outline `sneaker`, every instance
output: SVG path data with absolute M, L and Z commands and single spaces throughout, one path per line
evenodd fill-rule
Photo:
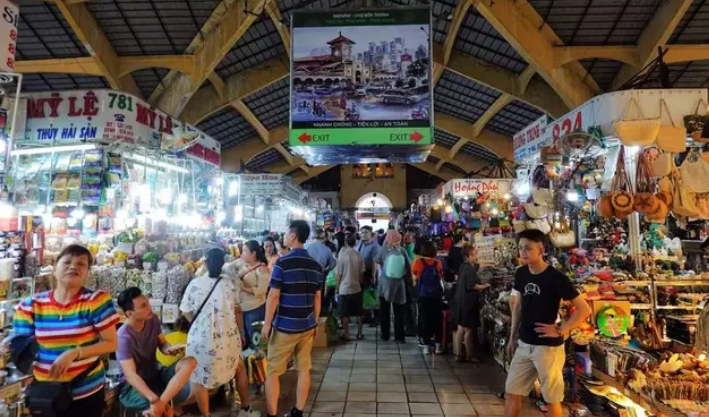
M 444 354 L 444 350 L 441 344 L 436 344 L 435 349 L 435 353 L 438 354 Z
M 303 417 L 304 415 L 305 414 L 301 411 L 298 411 L 294 406 L 291 410 L 291 411 L 284 415 L 284 417 Z
M 424 344 L 423 349 L 423 354 L 428 355 L 426 354 L 431 354 L 432 352 L 429 346 L 425 346 Z
M 261 413 L 253 408 L 254 407 L 249 407 L 249 411 L 242 409 L 240 410 L 237 416 L 238 417 L 260 417 Z
M 422 341 L 423 340 L 419 338 L 418 341 L 418 347 L 421 348 L 427 347 L 427 345 Z

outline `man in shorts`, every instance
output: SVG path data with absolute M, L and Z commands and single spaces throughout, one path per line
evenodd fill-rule
M 362 283 L 365 271 L 365 267 L 363 258 L 359 252 L 355 249 L 356 241 L 356 234 L 348 234 L 345 238 L 345 247 L 340 253 L 337 260 L 336 275 L 337 280 L 336 291 L 339 295 L 338 300 L 339 308 L 339 315 L 342 321 L 343 329 L 340 339 L 344 341 L 349 341 L 349 317 L 357 317 L 358 332 L 356 337 L 359 340 L 363 339 L 363 295 L 361 283 Z
M 262 334 L 269 343 L 268 349 L 266 389 L 266 402 L 268 417 L 275 417 L 278 410 L 278 402 L 280 394 L 280 376 L 286 371 L 289 359 L 294 354 L 298 372 L 297 395 L 296 405 L 287 415 L 291 417 L 302 417 L 310 387 L 311 350 L 317 329 L 317 321 L 321 307 L 321 290 L 324 277 L 321 266 L 303 247 L 311 231 L 306 221 L 296 220 L 291 223 L 284 237 L 284 244 L 291 249 L 289 253 L 278 259 L 273 268 L 266 310 L 266 316 Z
M 512 359 L 506 382 L 506 392 L 505 417 L 519 417 L 521 409 L 521 399 L 530 393 L 537 378 L 540 380 L 543 396 L 548 405 L 548 417 L 562 417 L 561 404 L 564 398 L 563 368 L 565 361 L 564 339 L 568 336 L 570 331 L 584 322 L 591 312 L 587 302 L 581 298 L 569 279 L 544 261 L 544 246 L 545 236 L 540 230 L 528 229 L 519 234 L 519 254 L 525 264 L 516 271 L 514 281 L 514 290 L 520 294 L 513 307 L 510 339 L 507 348 L 507 353 Z M 576 310 L 564 324 L 556 323 L 561 300 L 571 301 Z
M 124 407 L 135 410 L 148 411 L 152 417 L 171 416 L 180 414 L 179 406 L 194 401 L 189 381 L 191 375 L 197 365 L 195 358 L 185 357 L 168 367 L 160 367 L 156 357 L 158 347 L 163 354 L 173 356 L 182 352 L 184 347 L 169 345 L 162 332 L 160 320 L 153 313 L 147 298 L 138 287 L 130 287 L 119 293 L 118 304 L 128 318 L 125 323 L 118 331 L 118 346 L 116 355 L 126 382 L 119 396 L 119 400 Z

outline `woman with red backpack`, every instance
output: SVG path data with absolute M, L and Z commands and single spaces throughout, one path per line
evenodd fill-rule
M 420 257 L 414 262 L 412 271 L 417 283 L 418 307 L 419 324 L 421 343 L 424 347 L 424 354 L 433 353 L 440 354 L 444 353 L 441 343 L 442 333 L 443 287 L 442 283 L 444 279 L 442 262 L 436 258 L 437 251 L 435 245 L 429 241 L 425 241 L 421 247 Z

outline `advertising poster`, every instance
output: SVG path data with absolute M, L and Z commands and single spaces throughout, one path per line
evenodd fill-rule
M 405 9 L 362 11 L 294 12 L 292 18 L 292 36 L 290 138 L 290 146 L 365 145 L 427 145 L 432 143 L 432 95 L 431 86 L 430 9 Z

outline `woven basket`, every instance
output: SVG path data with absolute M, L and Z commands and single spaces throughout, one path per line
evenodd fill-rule
M 675 153 L 680 153 L 686 151 L 687 137 L 687 129 L 683 126 L 676 126 L 669 109 L 664 99 L 660 99 L 660 120 L 662 119 L 663 107 L 671 123 L 671 126 L 661 126 L 657 136 L 656 143 L 659 148 L 668 152 Z
M 655 142 L 661 126 L 660 118 L 645 118 L 636 99 L 632 97 L 625 112 L 623 119 L 612 123 L 619 140 L 626 146 L 648 146 Z M 634 103 L 639 118 L 633 119 L 629 118 L 630 109 Z

